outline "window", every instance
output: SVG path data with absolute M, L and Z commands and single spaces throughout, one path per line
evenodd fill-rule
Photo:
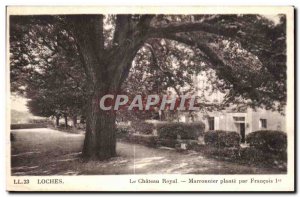
M 260 128 L 267 128 L 267 119 L 260 119 Z
M 214 130 L 215 129 L 214 118 L 215 117 L 208 117 L 208 120 L 209 130 Z

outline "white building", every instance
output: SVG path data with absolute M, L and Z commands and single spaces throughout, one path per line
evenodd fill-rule
M 280 114 L 279 112 L 261 109 L 257 109 L 255 110 L 251 108 L 247 108 L 244 112 L 237 112 L 230 110 L 226 110 L 210 112 L 203 113 L 199 112 L 196 112 L 193 118 L 195 122 L 196 121 L 201 121 L 205 123 L 205 131 L 214 130 L 218 130 L 233 131 L 238 132 L 241 136 L 243 142 L 246 135 L 252 132 L 259 130 L 278 130 L 285 131 L 285 116 Z M 188 113 L 185 112 L 179 115 L 179 122 L 192 122 L 192 116 Z
M 206 131 L 211 130 L 218 130 L 233 131 L 238 132 L 241 136 L 243 142 L 246 135 L 249 133 L 259 130 L 278 130 L 285 131 L 285 116 L 276 111 L 266 110 L 261 108 L 253 109 L 249 107 L 242 110 L 237 111 L 232 107 L 225 110 L 208 112 L 193 112 L 193 114 L 186 112 L 180 112 L 178 115 L 178 121 L 183 122 L 200 121 L 204 122 L 206 126 L 205 129 Z M 207 76 L 203 75 L 195 76 L 194 82 L 195 86 L 199 91 L 195 95 L 204 97 L 210 103 L 217 104 L 222 102 L 224 95 L 217 91 L 212 93 L 205 87 L 209 87 Z

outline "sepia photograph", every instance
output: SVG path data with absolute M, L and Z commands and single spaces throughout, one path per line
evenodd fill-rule
M 7 139 L 9 190 L 112 191 L 107 187 L 79 186 L 79 182 L 95 182 L 98 176 L 102 181 L 119 178 L 120 189 L 134 191 L 165 191 L 177 186 L 177 190 L 205 190 L 214 191 L 214 187 L 231 185 L 231 189 L 243 185 L 245 191 L 260 190 L 273 191 L 272 186 L 284 191 L 293 190 L 294 170 L 294 50 L 293 7 L 263 7 L 259 8 L 233 7 L 225 13 L 215 8 L 193 8 L 180 11 L 176 9 L 143 8 L 112 9 L 96 8 L 88 9 L 60 7 L 20 7 L 8 6 L 7 11 L 7 82 L 9 102 L 7 129 Z M 68 183 L 68 179 L 78 180 L 77 184 Z M 206 184 L 210 184 L 209 188 L 202 188 Z M 164 183 L 170 188 L 163 188 Z

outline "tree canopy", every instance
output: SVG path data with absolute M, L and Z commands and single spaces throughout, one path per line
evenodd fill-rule
M 231 103 L 244 101 L 253 107 L 258 106 L 281 109 L 286 99 L 286 69 L 285 16 L 280 16 L 280 23 L 276 24 L 263 16 L 255 15 L 203 15 L 187 16 L 143 15 L 121 16 L 109 15 L 101 18 L 104 24 L 104 47 L 108 55 L 108 49 L 117 50 L 120 40 L 125 41 L 119 38 L 125 29 L 116 29 L 116 23 L 124 23 L 121 19 L 131 20 L 131 25 L 139 26 L 150 24 L 146 32 L 134 32 L 146 34 L 148 38 L 138 50 L 133 61 L 133 68 L 125 68 L 123 75 L 130 71 L 132 72 L 128 81 L 136 79 L 148 73 L 147 77 L 141 78 L 145 83 L 141 84 L 134 81 L 141 89 L 144 84 L 144 91 L 158 88 L 162 90 L 172 86 L 179 94 L 180 88 L 187 87 L 193 88 L 191 76 L 207 70 L 215 70 L 216 78 L 208 78 L 216 89 L 222 92 L 226 92 L 225 103 Z M 11 51 L 11 83 L 12 91 L 24 92 L 26 86 L 29 92 L 29 84 L 38 82 L 37 75 L 48 84 L 47 90 L 51 86 L 57 88 L 61 86 L 70 90 L 57 90 L 58 94 L 70 92 L 81 92 L 73 89 L 75 84 L 68 84 L 67 80 L 72 81 L 78 85 L 82 85 L 85 76 L 76 45 L 75 41 L 70 30 L 63 25 L 69 18 L 65 16 L 11 16 L 11 35 L 10 39 Z M 56 77 L 58 81 L 65 85 L 60 85 L 48 83 L 41 72 L 51 75 L 51 71 L 56 73 L 51 77 Z M 127 83 L 125 89 L 134 89 Z M 33 89 L 43 88 L 39 83 Z M 66 79 L 58 79 L 61 75 Z
M 111 93 L 117 94 L 122 91 L 132 94 L 141 93 L 147 94 L 162 92 L 172 87 L 179 94 L 191 93 L 198 91 L 193 82 L 193 77 L 205 72 L 206 80 L 210 82 L 212 89 L 222 92 L 224 96 L 224 105 L 241 104 L 253 107 L 261 107 L 283 111 L 286 101 L 286 19 L 284 14 L 276 16 L 281 20 L 277 23 L 261 15 L 127 15 L 119 15 L 46 15 L 24 16 L 10 16 L 10 59 L 11 91 L 22 94 L 31 99 L 29 106 L 34 113 L 47 115 L 60 110 L 70 114 L 78 113 L 84 109 L 87 115 L 87 129 L 83 152 L 84 156 L 104 159 L 115 155 L 115 114 L 104 113 L 99 110 L 98 99 L 106 94 Z

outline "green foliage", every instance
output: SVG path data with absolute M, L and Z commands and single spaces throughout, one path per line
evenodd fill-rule
M 237 132 L 231 131 L 216 130 L 214 131 L 209 131 L 204 134 L 204 140 L 207 145 L 209 145 L 217 147 L 239 147 L 241 138 L 239 134 Z
M 169 123 L 162 123 L 157 125 L 157 129 L 159 137 L 159 138 L 168 139 L 177 139 L 180 135 L 180 139 L 193 139 L 197 140 L 199 136 L 202 136 L 204 132 L 205 126 L 205 124 L 201 122 L 187 123 L 171 122 Z
M 250 144 L 250 146 L 263 151 L 266 152 L 285 152 L 287 147 L 287 134 L 281 131 L 271 130 L 259 130 L 261 131 L 256 131 L 251 133 L 246 136 L 246 142 Z

